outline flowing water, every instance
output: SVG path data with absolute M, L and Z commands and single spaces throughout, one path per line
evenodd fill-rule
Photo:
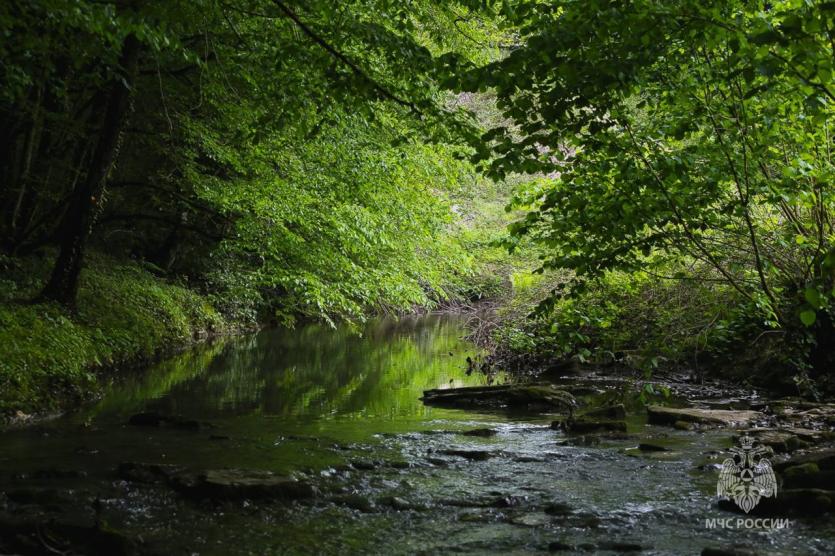
M 548 427 L 554 416 L 428 408 L 418 399 L 425 388 L 485 384 L 485 376 L 467 373 L 466 357 L 474 355 L 474 347 L 464 341 L 461 320 L 448 315 L 372 322 L 361 331 L 312 325 L 290 330 L 277 329 L 196 349 L 115 384 L 99 404 L 53 422 L 0 433 L 0 519 L 7 523 L 0 535 L 14 535 L 14 523 L 67 522 L 125 534 L 140 554 L 167 554 L 536 553 L 566 547 L 593 553 L 618 553 L 634 549 L 657 554 L 699 554 L 705 547 L 728 548 L 737 544 L 764 554 L 835 554 L 835 532 L 830 518 L 792 520 L 788 529 L 708 529 L 706 519 L 739 517 L 719 510 L 713 495 L 722 456 L 716 449 L 730 446 L 730 432 L 694 433 L 647 425 L 637 417 L 629 420 L 629 436 L 619 439 L 572 439 Z M 126 480 L 115 471 L 124 462 L 171 464 L 198 471 L 229 468 L 270 471 L 315 485 L 317 494 L 308 500 L 194 500 L 165 484 Z M 208 424 L 199 428 L 128 426 L 132 415 L 142 412 L 182 416 Z M 73 553 L 57 537 L 41 538 L 43 552 Z M 666 446 L 671 451 L 645 454 L 634 449 L 640 440 Z M 489 438 L 460 434 L 476 428 L 491 428 L 497 433 Z M 453 450 L 469 451 L 476 459 L 448 453 Z

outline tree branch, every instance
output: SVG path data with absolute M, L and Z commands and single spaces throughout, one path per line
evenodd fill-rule
M 419 114 L 421 113 L 415 104 L 398 96 L 379 83 L 362 70 L 360 67 L 318 35 L 298 17 L 298 15 L 282 2 L 279 0 L 272 0 L 275 5 L 290 19 L 300 28 L 303 33 L 334 57 L 350 68 L 354 74 L 367 83 L 383 97 L 406 107 Z

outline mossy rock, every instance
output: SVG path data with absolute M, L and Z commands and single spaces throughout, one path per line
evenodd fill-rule
M 803 476 L 807 476 L 820 473 L 820 468 L 815 462 L 809 462 L 789 467 L 783 471 L 782 475 L 787 478 L 793 478 Z
M 581 418 L 579 419 L 565 422 L 564 425 L 568 433 L 575 434 L 616 433 L 625 433 L 627 429 L 625 421 L 607 420 L 598 420 Z
M 582 414 L 582 418 L 612 420 L 623 420 L 626 416 L 626 410 L 624 404 L 619 404 L 615 405 L 607 406 L 588 410 Z

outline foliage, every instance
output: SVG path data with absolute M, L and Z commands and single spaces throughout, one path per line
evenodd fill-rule
M 48 259 L 18 261 L 2 273 L 3 283 L 19 285 L 13 290 L 9 288 L 0 302 L 0 344 L 4 348 L 0 360 L 0 412 L 46 410 L 64 407 L 69 399 L 85 399 L 97 393 L 95 369 L 133 362 L 145 361 L 171 348 L 181 346 L 199 336 L 223 331 L 228 325 L 204 298 L 178 285 L 165 283 L 136 264 L 118 263 L 105 256 L 94 256 L 82 276 L 78 313 L 73 316 L 64 308 L 53 303 L 25 304 L 18 297 L 37 290 L 48 273 Z M 5 296 L 7 292 L 19 299 Z
M 528 208 L 527 215 L 512 226 L 514 236 L 529 236 L 546 249 L 543 268 L 568 268 L 575 272 L 574 295 L 582 295 L 592 282 L 615 270 L 630 273 L 663 268 L 705 268 L 718 289 L 732 288 L 738 294 L 735 302 L 758 321 L 759 328 L 801 333 L 799 322 L 809 327 L 817 352 L 808 355 L 821 372 L 829 366 L 822 352 L 832 335 L 833 256 L 833 173 L 831 121 L 835 91 L 832 87 L 835 4 L 824 2 L 678 2 L 669 6 L 650 1 L 622 2 L 503 2 L 497 9 L 506 20 L 519 28 L 525 44 L 494 63 L 459 74 L 450 81 L 467 90 L 492 89 L 508 122 L 484 134 L 477 156 L 497 178 L 516 172 L 539 176 L 517 199 L 517 206 Z M 669 279 L 686 279 L 686 271 Z
M 138 257 L 205 290 L 234 318 L 291 320 L 296 316 L 360 318 L 367 311 L 407 310 L 414 305 L 431 305 L 455 292 L 469 271 L 470 260 L 449 233 L 456 229 L 448 198 L 473 177 L 460 143 L 476 129 L 438 86 L 441 58 L 461 58 L 480 65 L 497 57 L 498 28 L 462 4 L 373 0 L 298 3 L 273 0 L 109 3 L 83 0 L 8 3 L 0 12 L 0 31 L 16 40 L 3 42 L 3 63 L 4 181 L 0 192 L 1 228 L 6 252 L 17 256 L 57 242 L 62 253 L 80 253 L 87 242 L 84 225 L 69 233 L 74 207 L 91 210 L 76 198 L 90 196 L 94 223 L 89 243 L 121 256 Z M 103 191 L 79 189 L 87 177 L 102 169 L 94 164 L 104 131 L 104 109 L 122 80 L 131 89 L 132 109 L 115 125 L 123 130 L 121 148 L 103 153 L 114 157 Z M 132 76 L 120 65 L 119 53 L 130 38 L 140 42 L 138 68 Z

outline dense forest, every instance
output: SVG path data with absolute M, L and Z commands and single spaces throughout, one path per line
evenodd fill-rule
M 625 364 L 649 370 L 666 365 L 737 368 L 744 377 L 797 386 L 809 393 L 825 388 L 831 366 L 833 274 L 832 198 L 833 6 L 825 2 L 682 2 L 663 7 L 654 2 L 351 2 L 176 2 L 43 0 L 5 3 L 2 9 L 2 284 L 3 406 L 8 410 L 89 378 L 90 369 L 147 356 L 196 334 L 273 321 L 292 323 L 299 319 L 361 320 L 367 315 L 469 303 L 487 296 L 499 301 L 496 313 L 476 333 L 503 361 L 558 360 Z
M 835 463 L 835 152 L 835 1 L 805 0 L 4 0 L 0 13 L 0 552 L 28 554 L 499 553 L 557 552 L 733 555 L 805 553 L 835 554 Z M 715 525 L 727 512 L 745 513 L 735 526 Z

